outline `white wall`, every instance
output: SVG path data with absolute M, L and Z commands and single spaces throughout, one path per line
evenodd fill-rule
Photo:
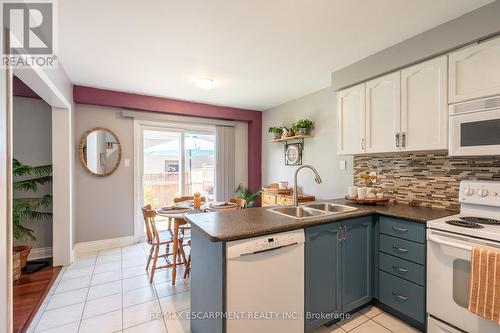
M 306 140 L 303 155 L 303 164 L 309 164 L 316 167 L 323 180 L 322 184 L 318 185 L 314 182 L 314 178 L 310 170 L 302 170 L 298 177 L 299 188 L 306 194 L 314 195 L 319 199 L 327 199 L 343 197 L 347 192 L 347 187 L 352 184 L 352 157 L 343 156 L 339 157 L 336 152 L 336 94 L 331 88 L 327 88 L 263 112 L 263 126 L 262 183 L 267 184 L 287 179 L 292 185 L 294 170 L 298 167 L 286 166 L 284 160 L 284 148 L 282 143 L 268 143 L 273 138 L 267 131 L 270 126 L 289 126 L 296 120 L 307 118 L 315 122 L 314 137 Z M 339 170 L 339 160 L 347 160 L 347 170 Z
M 79 162 L 75 169 L 75 184 L 76 188 L 75 201 L 76 205 L 75 209 L 76 243 L 81 243 L 116 238 L 134 236 L 134 123 L 133 118 L 128 118 L 122 116 L 123 109 L 86 105 L 76 105 L 75 139 L 77 146 L 83 134 L 89 129 L 96 127 L 105 127 L 115 132 L 122 145 L 122 159 L 121 164 L 114 174 L 107 177 L 92 177 L 83 168 Z M 236 168 L 235 183 L 247 185 L 247 123 L 236 123 Z M 134 115 L 153 115 L 151 113 L 136 111 Z M 124 168 L 124 159 L 130 159 L 130 167 Z M 201 124 L 205 121 L 201 118 L 196 118 Z M 174 117 L 179 121 L 183 117 Z M 162 115 L 158 115 L 158 122 Z M 192 117 L 188 118 L 193 121 Z
M 13 97 L 13 157 L 22 163 L 34 166 L 52 164 L 52 109 L 46 102 L 41 99 L 21 97 Z M 37 241 L 25 240 L 20 240 L 15 242 L 15 244 L 28 244 L 32 246 L 33 250 L 41 248 L 52 247 L 52 218 L 45 220 L 30 220 L 23 222 L 26 227 L 33 230 Z M 40 197 L 47 194 L 52 194 L 52 184 L 48 184 L 39 186 L 39 191 L 35 193 L 28 192 L 14 193 L 14 197 Z

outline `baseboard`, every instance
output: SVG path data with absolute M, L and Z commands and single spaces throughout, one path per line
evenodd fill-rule
M 30 253 L 28 257 L 28 260 L 34 260 L 47 258 L 51 258 L 53 255 L 53 251 L 52 247 L 45 247 L 41 248 L 35 248 L 31 249 Z
M 75 244 L 73 251 L 75 259 L 78 259 L 79 255 L 83 253 L 92 252 L 102 250 L 131 245 L 138 242 L 133 236 L 128 236 L 124 237 L 116 238 L 85 242 Z

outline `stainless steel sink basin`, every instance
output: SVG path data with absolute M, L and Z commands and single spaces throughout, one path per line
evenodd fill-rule
M 304 207 L 312 209 L 324 211 L 324 212 L 339 213 L 354 211 L 358 208 L 343 205 L 330 203 L 314 203 L 316 204 L 312 204 L 304 205 Z
M 318 203 L 314 204 L 302 205 L 297 206 L 277 207 L 268 209 L 269 211 L 292 218 L 297 220 L 310 219 L 332 215 L 356 210 L 358 208 L 343 205 L 328 203 Z
M 327 214 L 325 212 L 318 210 L 305 208 L 304 206 L 290 206 L 286 207 L 283 207 L 271 208 L 270 211 L 283 215 L 297 219 L 301 219 L 314 217 L 323 215 Z

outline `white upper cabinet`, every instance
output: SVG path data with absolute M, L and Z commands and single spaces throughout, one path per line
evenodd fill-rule
M 337 99 L 337 150 L 338 154 L 357 154 L 364 153 L 365 143 L 365 85 L 364 83 L 338 92 Z
M 390 152 L 399 150 L 396 144 L 396 137 L 400 130 L 400 121 L 401 107 L 400 98 L 401 94 L 400 89 L 400 71 L 366 82 L 366 153 Z
M 444 56 L 401 70 L 401 124 L 400 145 L 402 150 L 410 151 L 447 149 L 448 145 L 448 114 L 447 91 L 447 57 Z
M 449 76 L 450 84 L 449 97 L 450 103 L 453 103 L 500 94 L 500 38 L 496 38 L 455 52 L 449 55 Z

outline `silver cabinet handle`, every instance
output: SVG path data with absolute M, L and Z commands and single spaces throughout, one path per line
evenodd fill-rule
M 343 240 L 347 240 L 348 238 L 348 231 L 346 226 L 344 226 L 343 229 L 344 229 L 344 233 Z
M 338 232 L 338 240 L 339 242 L 343 241 L 343 228 L 340 226 L 339 225 Z
M 361 139 L 361 148 L 364 152 L 365 148 L 365 139 Z
M 408 229 L 396 227 L 397 226 L 392 226 L 392 229 L 397 232 L 403 233 L 408 232 Z
M 402 295 L 395 291 L 392 291 L 392 295 L 393 295 L 399 299 L 400 300 L 404 302 L 406 302 L 408 299 L 409 298 Z
M 407 133 L 403 132 L 401 134 L 401 142 L 402 148 L 405 148 L 406 146 L 406 134 Z
M 396 271 L 400 272 L 401 273 L 407 273 L 408 271 L 408 270 L 395 265 L 392 265 L 393 270 Z
M 409 251 L 406 249 L 401 248 L 395 245 L 393 245 L 393 249 L 394 249 L 401 252 L 406 253 Z
M 396 147 L 399 148 L 400 146 L 400 133 L 398 133 L 395 135 L 396 143 Z

